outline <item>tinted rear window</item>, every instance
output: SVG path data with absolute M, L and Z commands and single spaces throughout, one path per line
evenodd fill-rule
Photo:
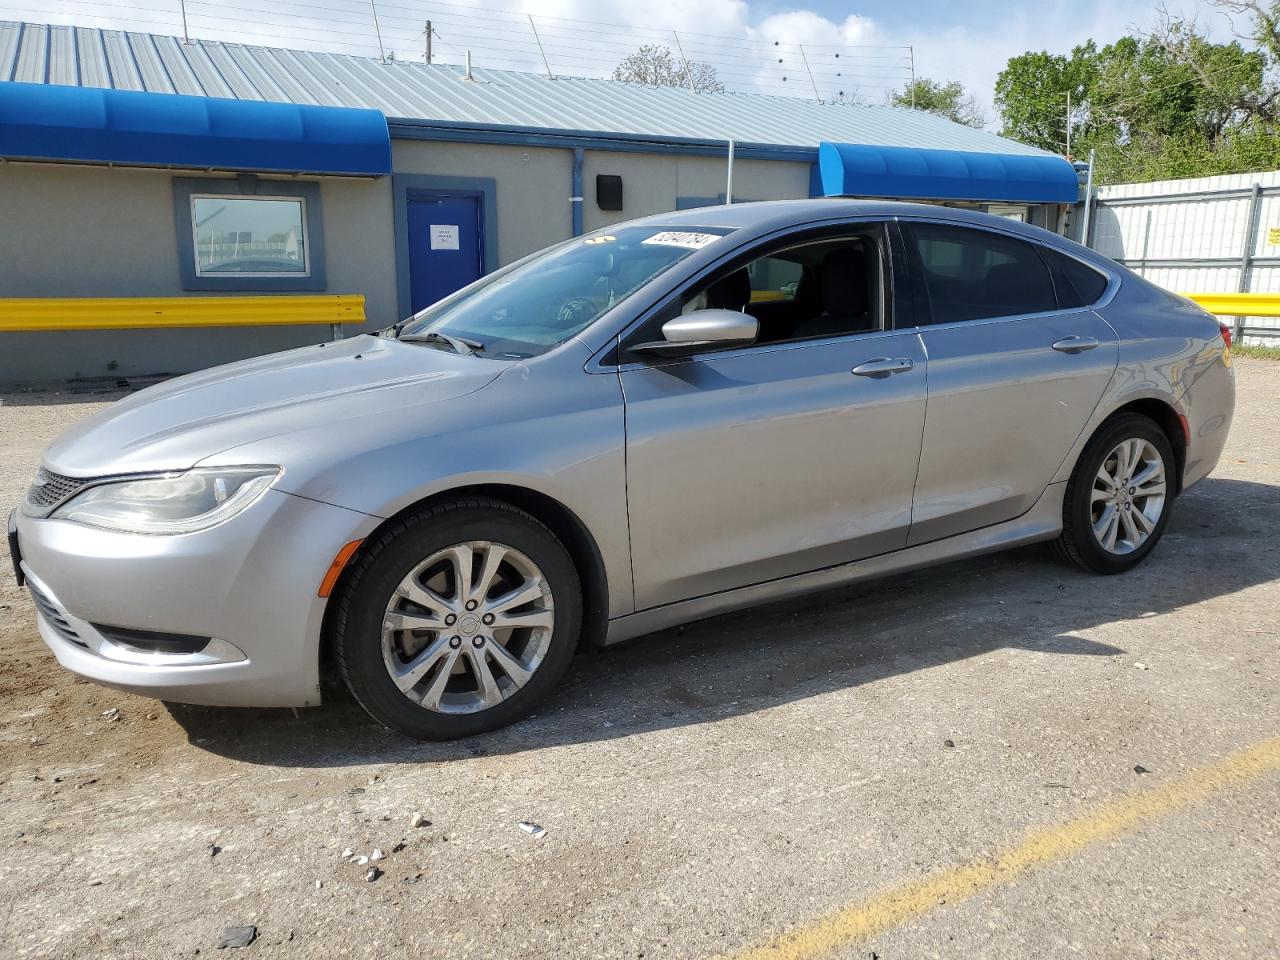
M 910 224 L 907 230 L 909 241 L 916 246 L 932 308 L 932 323 L 936 324 L 1029 314 L 1057 309 L 1057 300 L 1048 268 L 1033 245 L 1004 235 L 975 229 L 929 224 Z
M 1108 282 L 1107 277 L 1076 259 L 1046 247 L 1042 252 L 1052 269 L 1060 307 L 1065 308 L 1088 306 L 1097 302 L 1105 292 Z

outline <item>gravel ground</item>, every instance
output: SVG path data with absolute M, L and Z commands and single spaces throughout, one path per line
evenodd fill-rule
M 1074 821 L 1112 799 L 1155 788 L 1280 732 L 1277 696 L 1280 585 L 1280 362 L 1241 360 L 1236 426 L 1219 470 L 1180 500 L 1163 543 L 1144 567 L 1120 578 L 1073 573 L 1031 548 L 714 619 L 578 658 L 564 687 L 535 719 L 459 744 L 421 745 L 380 730 L 343 694 L 310 711 L 222 710 L 171 705 L 101 689 L 61 671 L 38 638 L 29 597 L 0 572 L 0 957 L 187 957 L 214 950 L 226 925 L 257 925 L 247 957 L 693 958 L 736 953 L 858 902 L 1012 847 L 1035 828 Z M 848 957 L 1272 958 L 1280 955 L 1280 781 L 1275 768 L 1024 873 L 836 946 L 830 955 Z M 31 393 L 0 399 L 0 502 L 16 502 L 50 437 L 99 406 L 105 398 Z M 376 882 L 340 853 L 385 851 Z M 516 828 L 523 819 L 546 827 L 540 840 Z

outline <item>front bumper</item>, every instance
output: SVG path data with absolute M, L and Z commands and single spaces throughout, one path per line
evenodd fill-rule
M 97 683 L 161 699 L 218 706 L 298 706 L 319 704 L 319 645 L 325 602 L 316 592 L 334 556 L 344 544 L 367 535 L 379 520 L 361 513 L 270 490 L 244 512 L 209 530 L 176 536 L 144 536 L 100 530 L 61 520 L 17 518 L 21 568 L 33 590 L 41 636 L 64 667 Z M 114 642 L 93 625 L 212 638 L 198 653 L 143 652 Z

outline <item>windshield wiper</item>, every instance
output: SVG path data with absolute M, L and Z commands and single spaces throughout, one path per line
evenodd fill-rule
M 438 331 L 430 331 L 420 334 L 409 334 L 397 338 L 402 342 L 445 343 L 458 353 L 465 356 L 484 350 L 484 344 L 477 341 L 457 337 Z

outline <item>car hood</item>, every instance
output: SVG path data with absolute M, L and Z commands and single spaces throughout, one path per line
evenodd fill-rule
M 337 430 L 343 420 L 461 397 L 490 383 L 510 364 L 459 355 L 432 347 L 365 335 L 355 338 L 256 358 L 177 378 L 136 393 L 85 419 L 58 437 L 44 452 L 46 468 L 73 477 L 189 468 L 199 461 L 234 446 L 313 427 L 330 426 Z

